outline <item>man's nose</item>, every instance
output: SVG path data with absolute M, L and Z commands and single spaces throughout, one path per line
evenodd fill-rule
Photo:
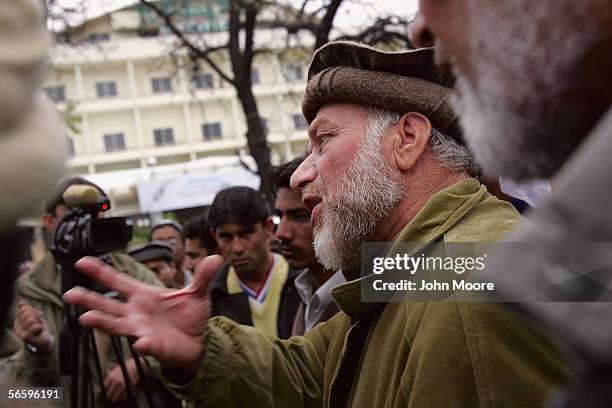
M 300 191 L 309 184 L 313 182 L 317 176 L 317 172 L 311 155 L 307 156 L 297 169 L 296 169 L 291 177 L 290 182 L 291 187 L 293 190 Z
M 413 21 L 409 24 L 408 31 L 409 38 L 412 43 L 417 47 L 430 47 L 434 46 L 434 37 L 427 25 L 427 23 L 423 15 L 419 9 Z
M 281 217 L 281 219 L 278 225 L 276 230 L 275 235 L 277 239 L 287 241 L 291 241 L 293 237 L 293 234 L 288 222 L 287 223 L 286 217 Z
M 240 237 L 234 237 L 232 243 L 232 252 L 239 254 L 243 253 L 245 249 L 244 243 Z

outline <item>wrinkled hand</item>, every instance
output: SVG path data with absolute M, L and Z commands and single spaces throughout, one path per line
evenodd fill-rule
M 42 351 L 46 352 L 50 350 L 52 342 L 52 337 L 49 331 L 48 326 L 41 310 L 38 309 L 21 300 L 18 305 L 18 312 L 16 316 L 13 328 L 15 335 L 25 342 L 33 345 Z
M 196 277 L 192 284 L 180 290 L 165 289 L 148 285 L 119 272 L 95 258 L 85 257 L 76 263 L 76 268 L 82 273 L 120 294 L 127 302 L 123 303 L 82 288 L 73 288 L 64 295 L 65 301 L 90 311 L 83 314 L 79 319 L 82 326 L 98 329 L 115 336 L 130 336 L 137 339 L 134 346 L 141 354 L 154 356 L 163 366 L 178 368 L 190 373 L 195 372 L 203 354 L 203 341 L 204 333 L 210 314 L 210 300 L 206 290 L 224 259 L 216 254 L 203 260 L 198 264 Z
M 127 399 L 127 388 L 121 368 L 118 364 L 106 376 L 104 380 L 104 384 L 107 399 L 112 403 L 124 403 Z M 131 383 L 134 388 L 138 386 L 140 377 L 139 377 L 136 365 L 134 359 L 125 360 L 126 368 L 129 374 Z M 145 362 L 141 358 L 143 369 L 147 367 Z

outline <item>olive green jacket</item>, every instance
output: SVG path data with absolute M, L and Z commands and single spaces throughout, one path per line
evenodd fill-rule
M 282 340 L 267 337 L 248 327 L 238 325 L 224 318 L 216 318 L 209 321 L 204 357 L 196 377 L 190 384 L 171 386 L 198 406 L 215 407 L 412 407 L 416 408 L 483 407 L 541 407 L 551 386 L 565 382 L 567 374 L 550 343 L 540 334 L 520 321 L 500 305 L 481 303 L 435 302 L 407 303 L 361 303 L 361 281 L 368 277 L 338 286 L 331 293 L 342 311 L 328 321 L 318 325 L 303 336 Z M 474 178 L 460 182 L 434 195 L 399 235 L 398 240 L 405 242 L 491 242 L 517 222 L 519 216 L 510 205 L 493 197 Z
M 60 354 L 59 350 L 60 334 L 63 322 L 63 305 L 61 297 L 61 277 L 52 254 L 48 252 L 32 271 L 19 279 L 17 285 L 18 298 L 22 299 L 34 307 L 42 311 L 50 332 L 54 339 L 52 353 L 33 353 L 22 343 L 19 351 L 9 356 L 3 355 L 0 361 L 0 372 L 17 380 L 37 386 L 64 386 L 64 399 L 69 398 L 70 376 L 61 376 L 59 364 Z M 150 270 L 127 255 L 122 253 L 110 253 L 109 256 L 114 267 L 140 281 L 153 285 L 163 287 L 163 285 Z M 110 347 L 110 343 L 106 342 L 108 346 L 106 355 L 101 355 L 103 373 L 107 373 L 117 364 L 114 353 Z M 153 366 L 154 372 L 159 372 L 158 365 L 153 359 L 149 358 L 149 364 Z M 131 357 L 129 353 L 125 355 L 126 360 Z M 107 337 L 96 334 L 97 338 Z

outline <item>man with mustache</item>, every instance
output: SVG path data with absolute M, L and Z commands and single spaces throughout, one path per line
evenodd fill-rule
M 539 1 L 517 0 L 503 2 L 482 0 L 421 0 L 419 14 L 410 29 L 413 41 L 422 45 L 436 45 L 439 63 L 451 67 L 457 79 L 457 90 L 454 100 L 466 132 L 466 139 L 480 164 L 490 173 L 520 181 L 538 178 L 554 179 L 552 196 L 533 212 L 510 239 L 519 242 L 612 242 L 611 192 L 610 185 L 612 145 L 612 77 L 609 72 L 612 59 L 612 0 L 543 0 Z M 573 350 L 571 361 L 576 362 L 583 379 L 579 390 L 565 406 L 611 406 L 612 328 L 609 302 L 598 302 L 596 296 L 586 303 L 584 289 L 560 294 L 566 302 L 522 303 L 521 308 L 554 332 L 557 338 L 565 343 L 564 349 Z M 527 259 L 537 265 L 545 265 L 549 260 L 543 252 L 536 258 L 499 256 L 495 270 L 497 284 L 511 295 L 539 280 L 551 283 L 551 278 L 527 264 Z M 571 260 L 575 266 L 607 256 L 610 247 L 589 245 L 588 250 L 572 251 Z M 609 274 L 600 288 L 609 290 Z M 507 271 L 515 271 L 510 280 Z M 580 304 L 572 301 L 582 297 Z
M 273 183 L 276 193 L 274 212 L 280 221 L 274 234 L 279 242 L 279 248 L 289 263 L 290 267 L 297 270 L 304 270 L 296 278 L 294 283 L 302 302 L 296 314 L 291 335 L 303 335 L 305 331 L 310 329 L 320 322 L 326 321 L 339 311 L 331 296 L 331 289 L 336 286 L 346 281 L 340 271 L 327 270 L 315 257 L 313 245 L 313 233 L 310 221 L 310 210 L 304 207 L 299 193 L 290 188 L 290 178 L 302 162 L 304 158 L 297 158 L 277 167 L 273 175 Z
M 390 54 L 352 42 L 334 42 L 320 48 L 312 58 L 302 109 L 309 124 L 309 155 L 291 177 L 291 186 L 302 192 L 304 205 L 312 211 L 315 254 L 326 269 L 341 270 L 348 282 L 333 289 L 332 296 L 341 311 L 328 321 L 286 341 L 267 338 L 248 328 L 222 318 L 208 320 L 206 286 L 220 260 L 211 256 L 199 264 L 198 278 L 192 287 L 172 294 L 165 294 L 115 274 L 111 275 L 89 258 L 79 262 L 81 271 L 115 288 L 129 300 L 126 306 L 77 289 L 66 295 L 66 300 L 94 310 L 81 316 L 81 323 L 114 333 L 128 333 L 137 338 L 136 347 L 144 353 L 158 356 L 164 363 L 173 388 L 193 402 L 206 406 L 405 407 L 541 407 L 548 389 L 565 381 L 565 372 L 548 340 L 498 305 L 486 303 L 442 302 L 362 302 L 362 290 L 373 275 L 361 277 L 360 252 L 362 242 L 419 243 L 492 242 L 517 222 L 517 214 L 509 204 L 494 198 L 473 177 L 474 167 L 449 102 L 448 81 L 433 67 L 433 50 L 426 49 Z M 186 318 L 179 323 L 169 318 L 179 313 Z M 183 346 L 179 351 L 171 346 L 178 340 Z
M 214 316 L 225 316 L 241 324 L 250 325 L 270 336 L 287 338 L 291 335 L 293 320 L 301 301 L 294 287 L 294 280 L 299 272 L 290 268 L 284 257 L 271 251 L 268 243 L 272 237 L 273 222 L 268 204 L 260 193 L 249 187 L 232 187 L 220 191 L 216 196 L 208 212 L 208 221 L 219 248 L 219 253 L 227 261 L 220 269 L 211 285 L 212 312 Z

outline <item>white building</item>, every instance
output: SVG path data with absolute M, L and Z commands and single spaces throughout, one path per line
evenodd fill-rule
M 237 159 L 230 158 L 221 165 L 217 159 L 212 166 L 207 159 L 213 156 L 246 156 L 246 122 L 235 89 L 203 63 L 195 68 L 183 51 L 177 51 L 175 38 L 165 32 L 158 19 L 145 6 L 132 6 L 89 20 L 72 31 L 72 44 L 59 42 L 53 50 L 50 71 L 45 83 L 46 93 L 67 116 L 80 117 L 76 122 L 77 131 L 68 131 L 68 142 L 72 157 L 69 162 L 69 175 L 82 175 L 101 185 L 111 195 L 115 215 L 129 215 L 144 212 L 138 201 L 138 190 L 158 180 L 201 175 L 210 179 L 210 172 L 216 169 L 241 169 Z M 305 84 L 306 68 L 310 55 L 306 52 L 282 49 L 278 44 L 286 45 L 286 39 L 273 31 L 259 31 L 256 35 L 256 44 L 266 44 L 273 52 L 263 53 L 255 58 L 252 74 L 256 99 L 268 133 L 273 162 L 280 163 L 304 152 L 307 144 L 307 125 L 301 113 L 300 103 Z M 190 31 L 195 39 L 213 46 L 227 42 L 227 25 L 226 2 L 222 0 L 194 1 L 180 13 L 178 24 Z M 223 51 L 211 55 L 226 72 L 231 72 L 227 55 Z M 290 62 L 279 55 L 290 55 Z M 205 197 L 199 205 L 208 205 Z M 177 199 L 176 208 L 183 208 Z

